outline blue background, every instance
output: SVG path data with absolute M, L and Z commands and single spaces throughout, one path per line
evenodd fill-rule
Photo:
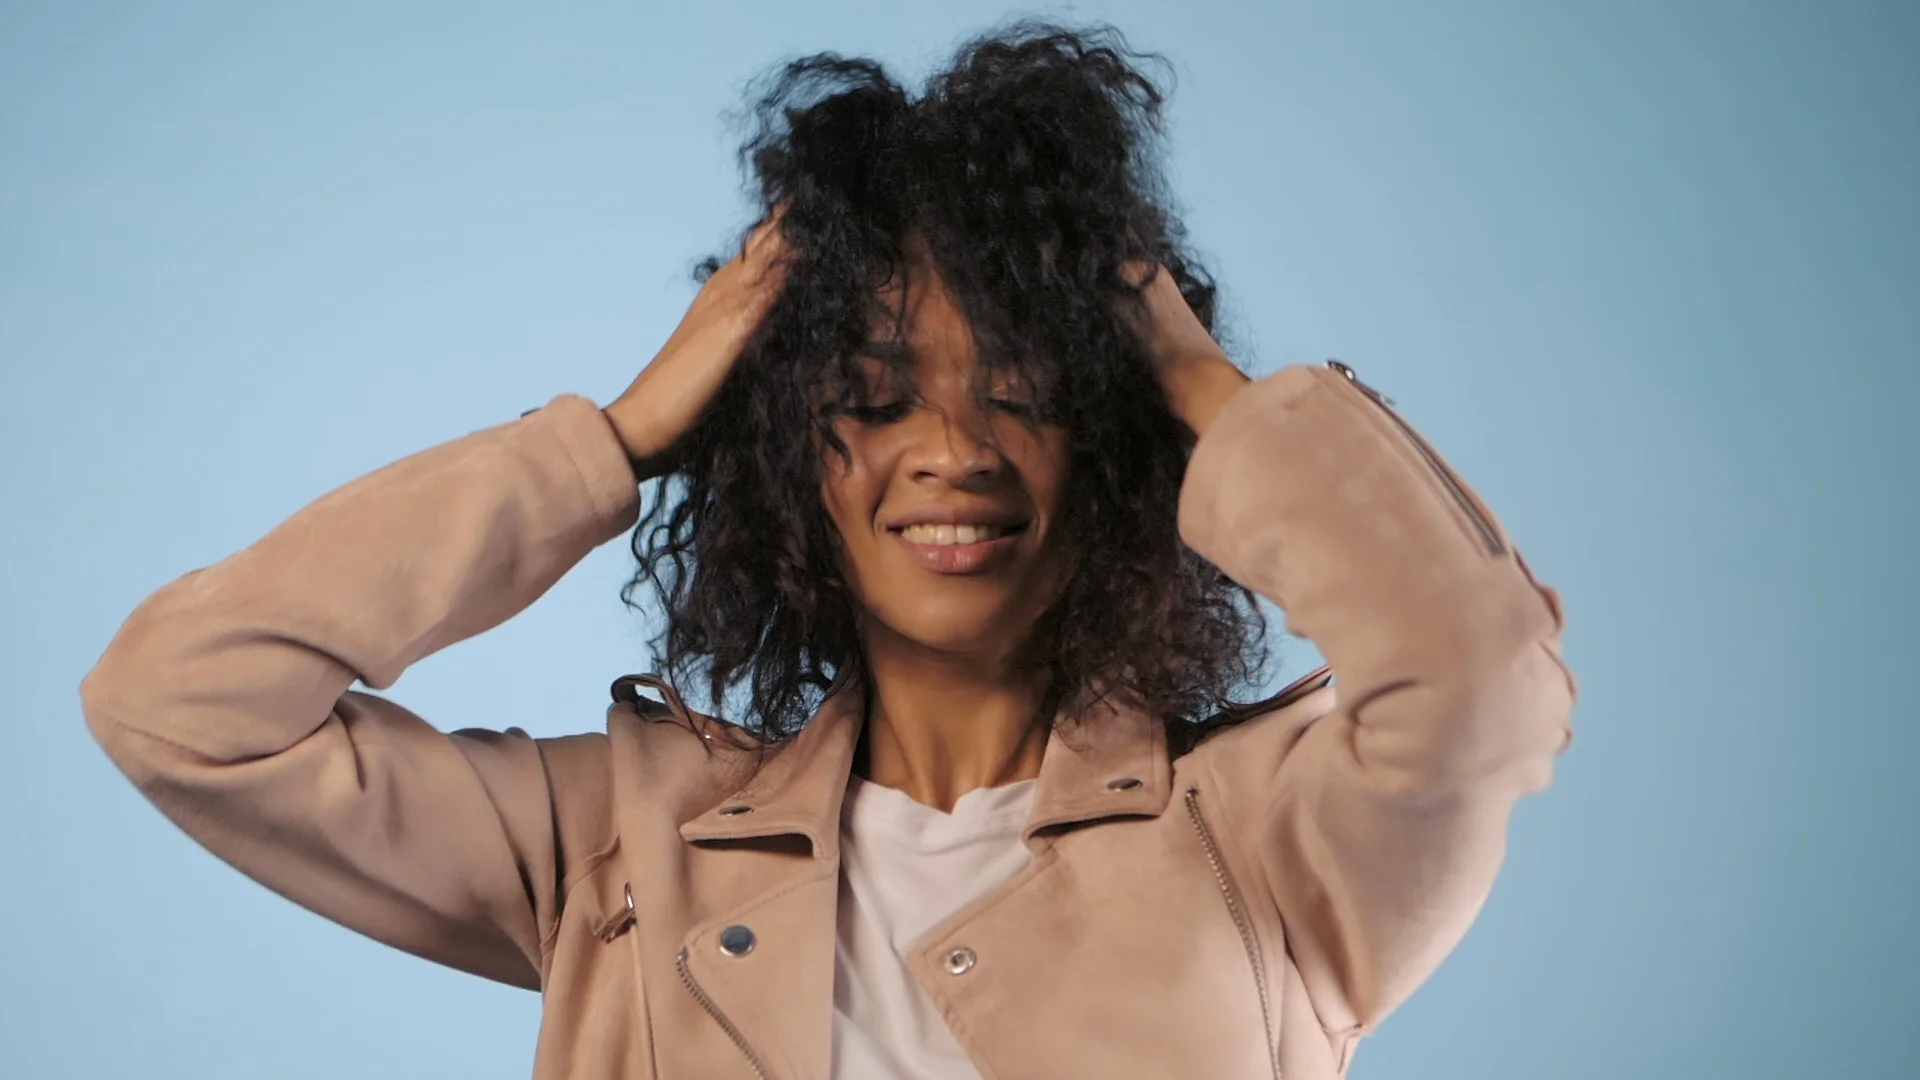
M 1553 791 L 1522 806 L 1507 870 L 1475 931 L 1432 983 L 1360 1051 L 1357 1079 L 1920 1076 L 1915 658 L 1915 369 L 1920 344 L 1920 4 L 1629 0 L 1079 4 L 1067 16 L 1108 19 L 1179 64 L 1173 152 L 1196 240 L 1216 261 L 1254 368 L 1339 355 L 1395 397 L 1496 506 L 1571 608 L 1570 654 L 1585 683 L 1579 735 Z M 128 610 L 162 582 L 246 544 L 312 497 L 382 463 L 574 390 L 607 400 L 653 352 L 693 292 L 686 271 L 743 221 L 724 113 L 749 77 L 783 56 L 826 48 L 884 56 L 912 73 L 1006 11 L 984 3 L 108 3 L 0 2 L 0 682 L 7 694 L 0 747 L 0 1074 L 9 1077 L 525 1077 L 537 1025 L 538 1000 L 390 953 L 285 904 L 192 847 L 117 776 L 84 732 L 74 688 Z M 519 620 L 409 672 L 396 695 L 446 726 L 519 724 L 546 735 L 597 725 L 610 676 L 646 666 L 641 626 L 616 603 L 626 555 L 609 546 Z M 1296 645 L 1283 676 L 1313 661 Z

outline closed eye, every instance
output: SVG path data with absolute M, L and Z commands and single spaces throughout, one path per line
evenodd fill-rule
M 883 426 L 896 423 L 905 418 L 911 409 L 911 401 L 900 400 L 876 405 L 843 405 L 834 409 L 835 414 L 843 416 L 865 426 Z
M 1027 425 L 1065 425 L 1066 417 L 1057 401 L 1043 399 L 1038 401 L 1028 398 L 1006 398 L 996 397 L 989 399 L 989 406 L 998 411 Z

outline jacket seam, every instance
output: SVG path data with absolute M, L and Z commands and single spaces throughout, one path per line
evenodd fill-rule
M 1276 894 L 1270 898 L 1274 919 L 1278 923 L 1282 938 L 1280 959 L 1285 965 L 1297 967 L 1292 945 L 1295 934 Z M 1364 1024 L 1335 1027 L 1328 1024 L 1311 992 L 1303 995 L 1317 1027 L 1328 1038 L 1342 1037 L 1365 1028 Z M 1261 820 L 1263 827 L 1275 817 L 1282 801 L 1290 792 L 1293 783 L 1276 779 L 1266 801 Z M 1262 828 L 1253 834 L 1261 839 L 1253 845 L 1253 861 L 1262 872 L 1272 873 Z M 1295 734 L 1286 751 L 1288 756 L 1313 725 L 1335 719 L 1344 713 L 1344 708 L 1304 724 Z M 1284 981 L 1276 997 L 1276 1023 L 1284 1029 L 1286 1019 L 1284 1005 Z M 1210 760 L 1204 766 L 1217 785 L 1220 781 Z M 1283 1030 L 1279 1038 L 1284 1042 Z
M 563 878 L 558 897 L 559 903 L 550 927 L 542 937 L 540 944 L 542 978 L 544 983 L 550 973 L 554 950 L 565 922 L 566 913 L 572 905 L 574 893 L 617 854 L 621 846 L 617 835 L 610 845 L 583 858 L 580 867 Z
M 116 731 L 139 737 L 194 757 L 202 764 L 218 764 L 224 761 L 220 756 L 167 735 L 122 721 L 115 715 L 116 711 L 109 706 L 103 709 L 97 708 L 91 712 L 92 718 L 107 725 Z M 284 752 L 292 748 L 293 743 L 263 755 L 257 755 L 249 760 L 257 760 Z M 327 720 L 332 718 L 339 712 L 336 708 L 328 712 Z
M 1451 465 L 1441 460 L 1419 432 L 1396 411 L 1392 405 L 1366 400 L 1365 390 L 1325 368 L 1315 368 L 1316 383 L 1329 389 L 1333 397 L 1355 413 L 1366 418 L 1361 422 L 1377 437 L 1392 445 L 1401 464 L 1421 479 L 1421 484 L 1435 500 L 1443 504 L 1444 512 L 1455 521 L 1468 543 L 1475 542 L 1472 514 L 1477 513 L 1486 517 L 1511 552 L 1513 546 L 1504 529 L 1492 521 L 1492 514 L 1477 494 L 1469 490 L 1465 497 L 1474 506 L 1472 511 L 1437 488 L 1448 482 L 1463 483 Z M 1422 452 L 1423 447 L 1437 456 L 1430 462 Z M 1335 388 L 1346 382 L 1348 394 Z

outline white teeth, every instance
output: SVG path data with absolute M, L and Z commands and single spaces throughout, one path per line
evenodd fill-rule
M 987 525 L 949 525 L 917 524 L 905 527 L 902 531 L 904 538 L 913 543 L 942 546 L 964 546 L 1000 538 L 1008 533 L 1004 527 Z

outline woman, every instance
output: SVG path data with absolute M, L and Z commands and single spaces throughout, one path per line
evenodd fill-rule
M 132 616 L 82 690 L 92 732 L 161 810 L 218 855 L 301 905 L 414 954 L 545 994 L 538 1077 L 1337 1077 L 1358 1041 L 1421 982 L 1465 932 L 1495 877 L 1512 803 L 1546 784 L 1567 734 L 1573 684 L 1557 656 L 1561 617 L 1490 513 L 1429 447 L 1343 366 L 1295 367 L 1250 384 L 1212 337 L 1213 288 L 1186 253 L 1151 164 L 1162 96 L 1115 36 L 1025 25 L 974 43 L 916 99 L 869 63 L 821 57 L 791 65 L 766 93 L 748 156 L 767 214 L 627 391 L 603 410 L 576 396 L 385 468 L 312 504 L 251 548 L 162 589 Z M 665 605 L 664 676 L 620 680 L 604 734 L 536 740 L 514 729 L 443 734 L 376 691 L 421 657 L 499 624 L 637 519 L 635 586 Z M 1228 704 L 1261 668 L 1255 592 L 1279 604 L 1332 668 L 1255 707 Z M 696 685 L 739 725 L 688 712 L 673 687 Z

